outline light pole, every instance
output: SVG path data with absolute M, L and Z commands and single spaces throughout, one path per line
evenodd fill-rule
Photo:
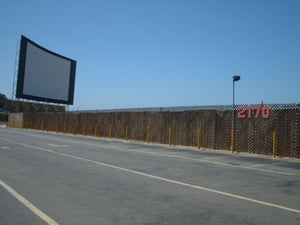
M 231 138 L 231 142 L 232 154 L 235 150 L 235 141 L 236 125 L 235 106 L 235 82 L 239 81 L 241 77 L 239 75 L 235 75 L 234 77 L 233 75 L 233 96 L 232 113 L 232 129 Z

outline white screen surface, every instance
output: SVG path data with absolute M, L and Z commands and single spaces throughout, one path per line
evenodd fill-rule
M 27 47 L 25 67 L 24 82 L 23 93 L 27 95 L 39 96 L 40 97 L 55 99 L 68 100 L 70 72 L 71 63 L 70 61 L 52 54 L 40 49 L 28 42 Z

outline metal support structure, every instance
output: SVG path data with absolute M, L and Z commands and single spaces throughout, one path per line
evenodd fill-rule
M 233 93 L 232 100 L 233 98 L 232 109 L 232 130 L 235 131 L 235 82 L 233 79 Z
M 18 71 L 19 61 L 19 55 L 20 45 L 20 41 L 18 41 L 16 45 L 16 54 L 15 58 L 14 71 L 13 78 L 12 93 L 11 99 L 13 100 L 15 99 L 16 89 L 16 85 L 17 85 L 16 83 Z
M 233 93 L 232 91 L 233 96 L 232 113 L 232 125 L 231 142 L 231 146 L 232 154 L 235 150 L 236 152 L 236 140 L 235 142 L 236 134 L 236 112 L 235 114 L 236 109 L 234 108 L 236 108 L 235 103 L 235 82 L 239 81 L 240 80 L 240 76 L 236 75 L 234 76 L 233 77 Z

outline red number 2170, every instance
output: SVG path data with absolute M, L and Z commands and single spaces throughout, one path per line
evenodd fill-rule
M 239 119 L 244 119 L 247 117 L 248 119 L 255 118 L 257 119 L 258 118 L 268 119 L 270 116 L 270 107 L 266 105 L 262 106 L 256 106 L 250 107 L 240 106 L 238 109 L 238 115 L 237 115 Z

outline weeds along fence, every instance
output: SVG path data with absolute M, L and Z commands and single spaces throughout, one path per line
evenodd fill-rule
M 233 143 L 232 134 L 233 109 L 229 106 L 222 106 L 192 110 L 174 111 L 138 111 L 134 112 L 126 111 L 87 113 L 29 113 L 18 115 L 11 114 L 9 118 L 9 126 L 22 128 L 74 134 L 75 135 L 83 135 L 130 140 L 135 140 L 172 145 L 192 146 L 200 148 L 231 150 L 234 144 L 236 151 L 278 156 L 293 157 L 300 158 L 300 106 L 295 105 L 269 105 L 270 113 L 268 118 L 259 117 L 257 111 L 245 112 L 244 118 L 235 118 L 236 122 L 236 130 Z M 236 114 L 242 114 L 236 106 Z M 253 106 L 243 106 L 248 108 Z

